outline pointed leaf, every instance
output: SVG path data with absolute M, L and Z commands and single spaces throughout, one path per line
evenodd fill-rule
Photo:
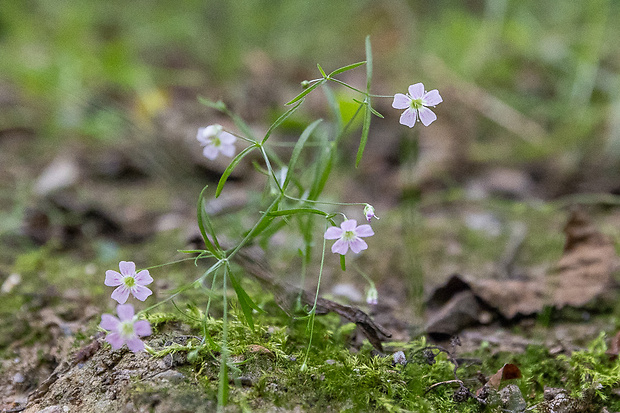
M 206 247 L 208 251 L 216 257 L 219 257 L 218 251 L 207 235 L 207 229 L 214 240 L 217 244 L 217 239 L 214 232 L 211 221 L 206 213 L 204 205 L 204 193 L 208 187 L 208 185 L 203 188 L 200 194 L 197 207 L 197 219 L 198 225 Z
M 263 312 L 252 300 L 247 293 L 241 286 L 239 282 L 233 274 L 232 272 L 229 272 L 229 278 L 238 298 L 238 301 L 244 314 L 246 320 L 251 329 L 254 331 L 254 324 L 253 319 L 252 310 L 256 310 L 260 312 Z
M 263 139 L 261 143 L 264 144 L 267 140 L 274 129 L 279 126 L 282 122 L 295 112 L 303 102 L 304 101 L 300 101 L 293 107 L 288 110 L 283 114 L 270 126 Z
M 215 195 L 216 199 L 220 194 L 226 181 L 234 169 L 244 157 L 257 147 L 253 145 L 248 147 L 247 147 L 234 158 L 226 169 L 223 173 L 218 184 Z
M 323 216 L 328 216 L 329 214 L 323 211 L 313 208 L 294 208 L 296 209 L 281 210 L 268 213 L 269 216 L 287 216 L 299 214 L 315 214 Z
M 294 98 L 285 104 L 286 105 L 290 105 L 300 100 L 315 89 L 320 85 L 326 82 L 326 79 L 321 79 L 303 91 Z
M 361 161 L 363 154 L 368 138 L 372 112 L 369 110 L 370 104 L 370 98 L 367 98 L 367 102 L 364 109 L 364 119 L 362 129 L 362 133 L 358 149 L 355 166 L 358 167 Z
M 306 142 L 313 132 L 314 130 L 322 120 L 318 119 L 312 123 L 303 131 L 294 148 L 289 162 L 287 175 L 284 183 L 282 186 L 282 190 L 284 191 L 288 185 L 292 177 L 295 166 L 299 156 Z
M 370 93 L 371 84 L 373 71 L 373 64 L 372 51 L 370 39 L 370 36 L 367 36 L 365 40 L 366 61 L 367 65 L 366 67 L 367 79 L 367 92 Z
M 356 68 L 366 63 L 366 61 L 362 61 L 360 62 L 354 63 L 340 68 L 333 71 L 327 77 L 331 77 L 352 69 Z
M 317 66 L 323 78 L 327 78 L 327 76 L 325 72 L 319 63 L 318 65 L 317 63 Z

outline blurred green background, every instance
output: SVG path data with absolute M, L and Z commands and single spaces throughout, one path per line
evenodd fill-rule
M 420 79 L 440 90 L 475 86 L 523 116 L 502 121 L 517 122 L 512 130 L 500 124 L 486 102 L 466 101 L 446 102 L 442 110 L 459 116 L 480 118 L 474 138 L 482 146 L 474 154 L 481 157 L 499 143 L 510 148 L 499 152 L 520 157 L 545 156 L 554 151 L 571 151 L 576 163 L 601 156 L 616 166 L 620 151 L 620 32 L 620 2 L 610 0 L 574 1 L 570 0 L 406 1 L 305 1 L 289 0 L 199 1 L 84 1 L 6 0 L 0 12 L 0 69 L 4 104 L 0 116 L 0 129 L 24 125 L 40 130 L 43 140 L 78 135 L 82 138 L 111 139 L 118 135 L 115 112 L 127 115 L 127 105 L 140 101 L 157 108 L 157 96 L 169 96 L 182 91 L 208 94 L 213 89 L 242 99 L 251 61 L 264 55 L 286 82 L 302 81 L 319 62 L 328 69 L 363 58 L 363 41 L 368 33 L 373 41 L 377 77 L 391 94 Z M 528 129 L 517 123 L 524 118 L 541 128 Z M 93 110 L 93 105 L 110 109 L 106 111 Z

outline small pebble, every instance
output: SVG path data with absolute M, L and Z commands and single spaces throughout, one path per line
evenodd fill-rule
M 394 364 L 398 364 L 403 365 L 403 366 L 407 364 L 407 360 L 405 355 L 403 351 L 398 351 L 393 354 L 393 360 Z

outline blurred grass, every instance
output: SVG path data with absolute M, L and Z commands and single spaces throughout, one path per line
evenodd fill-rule
M 171 94 L 182 89 L 191 94 L 219 95 L 224 93 L 243 99 L 249 67 L 256 51 L 266 54 L 287 82 L 297 82 L 312 74 L 317 61 L 329 69 L 363 58 L 365 35 L 372 37 L 379 93 L 394 93 L 419 80 L 446 93 L 447 101 L 437 109 L 455 124 L 475 121 L 471 154 L 473 161 L 511 163 L 551 157 L 569 158 L 569 170 L 588 162 L 616 167 L 620 158 L 620 52 L 619 39 L 620 3 L 607 0 L 576 2 L 569 0 L 406 1 L 394 0 L 378 2 L 352 0 L 336 1 L 247 0 L 236 2 L 208 0 L 170 1 L 57 1 L 4 1 L 0 16 L 0 72 L 4 88 L 19 97 L 19 105 L 6 108 L 0 116 L 0 130 L 25 125 L 36 129 L 44 139 L 93 138 L 106 141 L 120 138 L 125 125 L 119 119 L 140 117 L 138 106 L 150 113 L 169 103 Z M 476 93 L 461 93 L 471 87 Z

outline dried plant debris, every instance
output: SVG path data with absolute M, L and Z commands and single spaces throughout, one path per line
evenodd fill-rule
M 619 267 L 619 261 L 612 240 L 598 231 L 584 211 L 577 209 L 572 212 L 564 229 L 566 241 L 562 257 L 543 280 L 473 280 L 457 274 L 452 276 L 446 283 L 434 291 L 428 302 L 430 314 L 426 329 L 429 334 L 452 335 L 473 324 L 486 324 L 494 317 L 511 320 L 519 316 L 530 316 L 539 313 L 546 307 L 561 309 L 567 306 L 578 308 L 604 308 L 599 304 L 611 301 L 615 286 L 613 276 Z

